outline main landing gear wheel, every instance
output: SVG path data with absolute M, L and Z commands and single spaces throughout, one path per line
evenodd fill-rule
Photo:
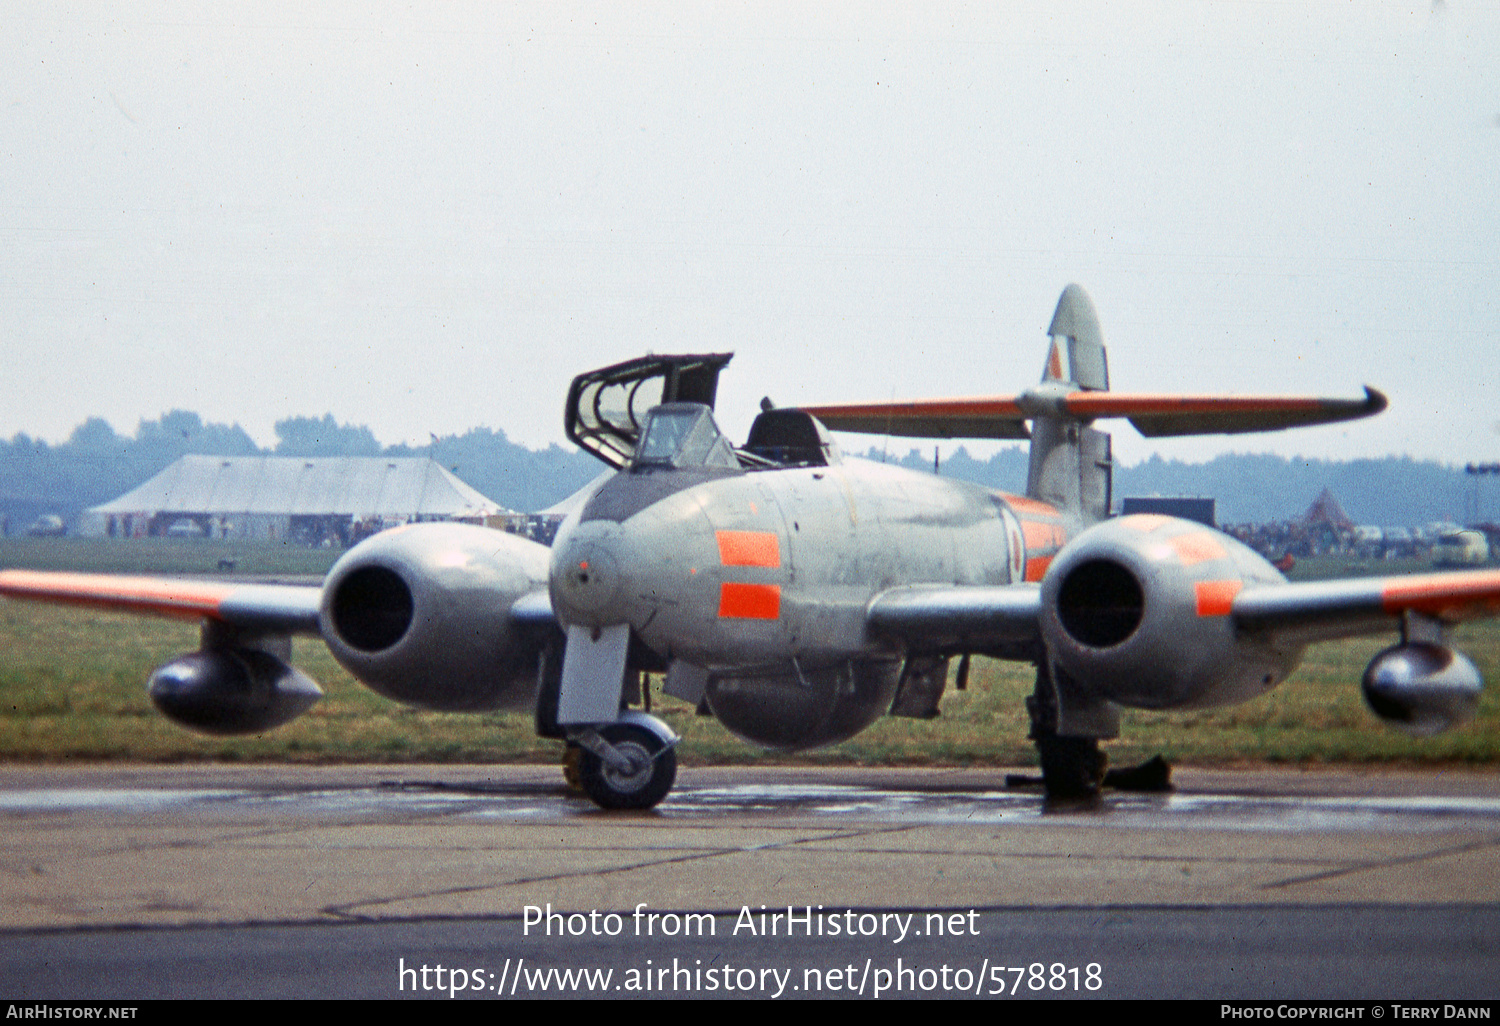
M 617 723 L 600 728 L 600 733 L 632 766 L 627 772 L 617 769 L 586 748 L 580 748 L 579 771 L 582 788 L 597 805 L 609 810 L 635 810 L 652 808 L 664 798 L 675 782 L 676 768 L 675 750 L 666 746 L 660 738 L 644 728 L 630 724 Z
M 1045 793 L 1048 798 L 1067 801 L 1094 799 L 1098 797 L 1106 775 L 1107 757 L 1099 748 L 1095 738 L 1063 737 L 1054 734 L 1035 738 L 1041 764 Z

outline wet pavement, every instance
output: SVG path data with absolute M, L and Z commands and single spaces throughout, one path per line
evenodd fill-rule
M 998 770 L 743 768 L 686 769 L 669 801 L 649 813 L 605 813 L 565 791 L 557 768 L 540 766 L 296 766 L 52 767 L 0 766 L 0 932 L 8 941 L 0 978 L 14 993 L 68 995 L 68 981 L 118 971 L 136 994 L 179 994 L 153 984 L 152 966 L 205 942 L 230 952 L 268 944 L 266 930 L 294 931 L 299 945 L 352 945 L 343 982 L 302 973 L 283 991 L 248 965 L 186 994 L 381 994 L 392 986 L 391 966 L 440 923 L 465 951 L 509 958 L 590 955 L 619 968 L 653 950 L 663 959 L 702 958 L 704 946 L 670 937 L 559 936 L 539 941 L 522 929 L 528 909 L 622 917 L 708 913 L 728 931 L 744 909 L 973 914 L 974 935 L 910 940 L 905 950 L 935 964 L 950 956 L 991 957 L 996 936 L 1041 938 L 1005 955 L 1013 961 L 1059 951 L 1115 966 L 1113 995 L 1263 993 L 1246 974 L 1249 964 L 1272 965 L 1297 994 L 1364 993 L 1355 982 L 1403 981 L 1399 993 L 1486 994 L 1500 939 L 1500 774 L 1447 772 L 1178 771 L 1172 795 L 1112 795 L 1095 808 L 1049 807 L 1035 791 L 1008 791 Z M 736 955 L 814 965 L 834 950 L 819 938 L 737 938 Z M 892 954 L 888 939 L 842 939 L 839 958 Z M 38 965 L 57 966 L 83 960 L 51 990 L 32 988 Z M 1151 967 L 1166 949 L 1176 952 L 1172 971 L 1153 984 Z

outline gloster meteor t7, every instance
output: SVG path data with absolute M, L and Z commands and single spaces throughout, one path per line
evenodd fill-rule
M 1313 641 L 1385 631 L 1400 638 L 1369 664 L 1362 687 L 1377 716 L 1416 734 L 1441 730 L 1473 713 L 1481 682 L 1473 663 L 1443 642 L 1450 624 L 1500 607 L 1500 571 L 1293 584 L 1239 541 L 1201 524 L 1154 514 L 1110 518 L 1110 438 L 1094 422 L 1124 417 L 1146 436 L 1264 431 L 1364 417 L 1386 407 L 1379 392 L 1348 400 L 1127 395 L 1109 391 L 1105 351 L 1093 307 L 1081 288 L 1069 285 L 1056 308 L 1041 384 L 1014 396 L 779 410 L 765 402 L 743 446 L 723 436 L 712 415 L 718 377 L 728 354 L 647 357 L 580 375 L 571 387 L 565 416 L 569 437 L 614 468 L 564 523 L 551 550 L 522 538 L 460 524 L 418 524 L 381 533 L 345 553 L 319 588 L 3 571 L 0 592 L 13 597 L 88 604 L 202 620 L 201 648 L 156 670 L 148 687 L 159 709 L 181 724 L 213 733 L 261 732 L 299 715 L 319 697 L 317 685 L 289 665 L 292 634 L 319 635 L 354 676 L 389 699 L 447 711 L 533 710 L 539 734 L 562 741 L 584 790 L 604 808 L 653 807 L 675 782 L 674 731 L 642 709 L 641 672 L 665 673 L 664 691 L 697 704 L 747 741 L 787 751 L 844 741 L 884 715 L 934 716 L 951 675 L 963 686 L 974 654 L 1033 663 L 1038 671 L 1028 710 L 1049 794 L 1092 795 L 1106 778 L 1098 741 L 1118 734 L 1120 708 L 1192 709 L 1246 702 L 1278 685 Z M 1030 468 L 1024 497 L 840 454 L 829 429 L 919 437 L 1030 438 Z

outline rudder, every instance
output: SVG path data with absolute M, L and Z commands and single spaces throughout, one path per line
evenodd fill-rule
M 1060 381 L 1075 384 L 1082 390 L 1108 391 L 1107 357 L 1095 308 L 1084 289 L 1076 284 L 1068 284 L 1062 294 L 1047 333 L 1051 337 L 1048 355 L 1042 378 L 1043 382 Z
M 1112 487 L 1112 460 L 1110 436 L 1069 415 L 1040 413 L 1033 418 L 1027 494 L 1079 515 L 1088 524 L 1108 517 Z M 1083 391 L 1108 391 L 1107 357 L 1095 308 L 1083 287 L 1070 283 L 1063 291 L 1048 330 L 1050 341 L 1042 378 L 1043 385 L 1056 384 Z

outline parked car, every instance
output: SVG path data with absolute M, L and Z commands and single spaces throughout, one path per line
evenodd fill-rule
M 1487 538 L 1482 532 L 1470 530 L 1444 531 L 1438 538 L 1432 549 L 1433 566 L 1444 567 L 1472 566 L 1486 563 L 1489 557 L 1489 547 Z
M 26 535 L 34 537 L 57 537 L 64 536 L 66 532 L 64 522 L 59 515 L 47 514 L 38 517 L 26 530 Z
M 192 519 L 184 517 L 177 520 L 168 527 L 166 535 L 172 538 L 200 538 L 205 536 L 204 528 Z

